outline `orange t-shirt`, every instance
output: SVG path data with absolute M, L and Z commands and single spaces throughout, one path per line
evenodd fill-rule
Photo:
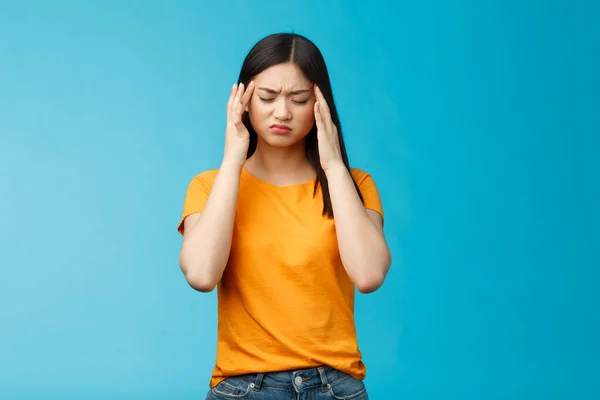
M 230 256 L 222 278 L 217 286 L 218 300 L 218 336 L 216 362 L 210 382 L 212 388 L 228 376 L 249 373 L 260 373 L 299 369 L 327 365 L 345 372 L 359 379 L 364 379 L 366 371 L 357 342 L 354 315 L 354 302 L 355 288 L 341 262 L 335 229 L 334 220 L 322 215 L 322 197 L 320 189 L 314 197 L 314 180 L 305 183 L 282 187 L 273 185 L 258 179 L 242 168 Z M 192 179 L 186 194 L 183 213 L 178 229 L 183 235 L 183 221 L 189 214 L 202 212 L 218 171 L 210 170 L 199 174 Z M 371 175 L 353 168 L 352 175 L 364 197 L 364 206 L 383 214 L 380 198 Z

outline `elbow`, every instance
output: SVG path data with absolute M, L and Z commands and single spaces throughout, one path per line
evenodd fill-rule
M 383 284 L 391 264 L 391 258 L 389 252 L 382 262 L 377 265 L 372 264 L 368 265 L 370 271 L 364 274 L 355 281 L 355 285 L 360 293 L 367 294 L 377 291 Z
M 379 289 L 383 284 L 385 278 L 375 277 L 366 277 L 360 280 L 358 280 L 355 284 L 359 292 L 363 294 L 367 294 L 372 293 Z
M 216 287 L 217 283 L 212 280 L 203 277 L 186 274 L 186 280 L 190 287 L 200 292 L 205 293 L 209 293 L 213 291 Z
M 205 269 L 201 268 L 190 267 L 184 260 L 180 259 L 180 265 L 181 269 L 184 274 L 186 280 L 190 287 L 200 292 L 208 293 L 213 291 L 217 284 L 217 280 L 207 274 L 202 272 Z

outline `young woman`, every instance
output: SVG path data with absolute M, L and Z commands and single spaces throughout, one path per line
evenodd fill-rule
M 366 372 L 357 343 L 353 312 L 355 287 L 362 293 L 373 292 L 381 286 L 391 264 L 391 256 L 383 232 L 383 211 L 377 189 L 369 174 L 349 166 L 328 73 L 322 54 L 311 41 L 297 34 L 275 34 L 264 38 L 253 47 L 244 61 L 238 82 L 233 86 L 228 103 L 225 148 L 220 168 L 203 172 L 193 178 L 188 188 L 178 230 L 184 237 L 180 257 L 180 266 L 189 284 L 198 291 L 209 292 L 218 287 L 218 332 L 217 355 L 207 399 L 368 399 L 363 381 Z

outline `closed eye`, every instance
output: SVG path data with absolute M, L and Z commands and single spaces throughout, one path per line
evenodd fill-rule
M 259 96 L 259 99 L 264 102 L 266 103 L 270 103 L 274 101 L 276 99 L 274 98 L 264 98 Z M 292 100 L 293 103 L 298 104 L 305 104 L 307 103 L 309 99 L 308 99 L 300 101 L 301 100 Z

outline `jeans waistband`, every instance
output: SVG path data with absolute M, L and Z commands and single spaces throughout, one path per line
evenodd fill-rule
M 239 376 L 252 383 L 255 390 L 259 390 L 264 385 L 272 387 L 285 388 L 296 387 L 297 389 L 318 386 L 326 388 L 328 384 L 337 380 L 347 375 L 336 369 L 326 366 L 320 366 L 320 367 L 290 371 L 273 372 L 252 374 L 247 374 Z

